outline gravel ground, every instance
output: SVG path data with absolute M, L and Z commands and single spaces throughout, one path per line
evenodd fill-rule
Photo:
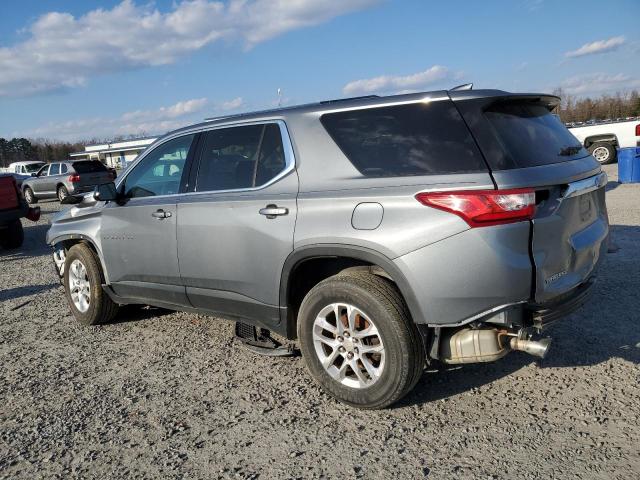
M 325 395 L 309 378 L 301 358 L 272 359 L 255 356 L 232 343 L 232 323 L 201 316 L 130 307 L 113 324 L 91 328 L 80 327 L 72 318 L 53 270 L 44 237 L 51 214 L 59 208 L 54 202 L 42 203 L 43 218 L 36 226 L 25 221 L 26 242 L 18 252 L 0 252 L 0 477 L 5 478 L 404 478 L 546 478 L 627 479 L 640 477 L 640 337 L 638 292 L 640 288 L 640 187 L 616 183 L 616 165 L 609 167 L 608 203 L 616 252 L 607 255 L 593 301 L 580 312 L 549 330 L 555 339 L 548 357 L 541 364 L 518 352 L 497 363 L 426 371 L 414 392 L 394 408 L 383 411 L 360 411 L 340 404 Z

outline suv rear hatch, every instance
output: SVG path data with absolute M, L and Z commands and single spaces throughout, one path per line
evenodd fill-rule
M 86 190 L 92 190 L 94 186 L 111 182 L 115 179 L 112 172 L 108 170 L 106 166 L 99 161 L 77 161 L 72 164 L 75 174 L 71 177 L 75 177 L 73 181 L 76 185 L 76 189 L 81 191 Z
M 536 193 L 536 213 L 533 219 L 530 248 L 534 267 L 533 296 L 537 304 L 548 303 L 585 283 L 591 275 L 606 249 L 608 230 L 608 220 L 605 201 L 606 176 L 597 163 L 551 111 L 560 99 L 546 95 L 513 95 L 498 91 L 450 92 L 463 117 L 469 126 L 488 163 L 497 189 L 507 189 L 532 187 Z

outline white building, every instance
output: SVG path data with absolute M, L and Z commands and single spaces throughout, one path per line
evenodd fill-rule
M 89 145 L 85 146 L 85 151 L 70 154 L 71 158 L 98 160 L 113 168 L 123 169 L 141 153 L 145 149 L 156 140 L 157 136 L 137 139 L 94 145 Z

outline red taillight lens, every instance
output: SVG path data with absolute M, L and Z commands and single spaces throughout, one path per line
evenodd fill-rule
M 72 183 L 75 183 L 80 181 L 80 175 L 74 174 L 75 175 L 71 175 L 68 177 L 68 181 Z
M 640 123 L 636 125 L 635 130 L 635 134 L 636 136 L 640 136 Z
M 471 191 L 431 192 L 418 193 L 415 198 L 424 205 L 453 213 L 461 217 L 472 227 L 478 227 L 511 223 L 531 219 L 535 213 L 535 193 L 533 189 L 514 189 L 510 190 L 483 190 Z

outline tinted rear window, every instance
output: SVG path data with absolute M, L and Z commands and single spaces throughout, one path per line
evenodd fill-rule
M 501 103 L 490 108 L 484 114 L 489 122 L 496 138 L 510 161 L 507 168 L 518 168 L 538 166 L 572 160 L 588 156 L 588 152 L 584 149 L 578 140 L 572 135 L 555 115 L 551 114 L 549 110 L 543 105 L 519 102 L 520 103 Z
M 429 103 L 423 103 L 358 110 L 326 114 L 321 117 L 322 123 L 337 144 L 352 163 L 363 175 L 373 177 L 383 177 L 442 174 L 486 171 L 487 167 L 469 131 L 454 105 L 452 101 L 436 101 Z
M 87 173 L 102 172 L 107 170 L 104 164 L 99 161 L 85 161 L 81 162 L 77 162 L 73 163 L 73 168 L 78 174 Z

